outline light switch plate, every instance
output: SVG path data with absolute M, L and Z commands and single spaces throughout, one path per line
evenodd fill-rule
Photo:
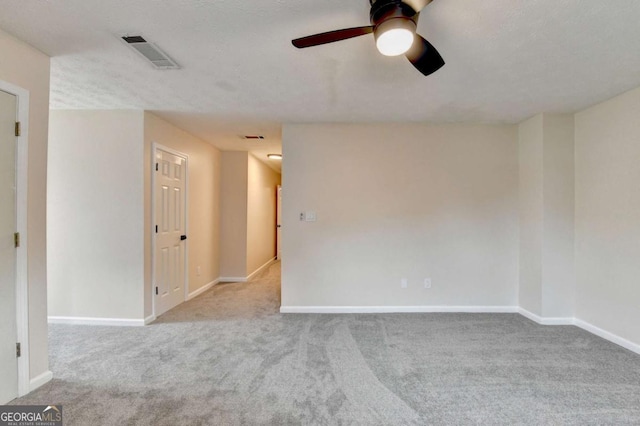
M 305 214 L 306 221 L 308 222 L 312 222 L 317 220 L 317 216 L 315 211 L 307 211 Z

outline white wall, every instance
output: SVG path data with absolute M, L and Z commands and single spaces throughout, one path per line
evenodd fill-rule
M 68 317 L 142 320 L 152 315 L 151 252 L 151 148 L 153 141 L 189 155 L 189 236 L 188 289 L 190 294 L 219 278 L 220 233 L 220 152 L 209 144 L 187 133 L 150 113 L 140 111 L 75 111 L 52 111 L 50 132 L 49 215 L 49 278 L 50 282 L 49 315 L 53 317 Z
M 189 279 L 189 292 L 193 292 L 217 279 L 219 275 L 220 209 L 220 153 L 216 148 L 149 113 L 141 111 L 52 111 L 51 120 L 49 215 L 50 280 L 49 315 L 55 317 L 79 317 L 141 320 L 152 315 L 151 254 L 151 145 L 156 142 L 189 155 L 189 262 L 187 266 Z
M 519 129 L 519 239 L 519 306 L 537 315 L 542 315 L 542 252 L 543 218 L 543 145 L 544 140 L 543 127 L 543 116 L 540 114 L 520 124 Z
M 573 259 L 574 243 L 574 121 L 572 115 L 540 114 L 520 124 L 519 129 L 519 186 L 520 210 L 519 299 L 520 307 L 538 316 L 573 318 L 574 280 Z
M 248 276 L 269 261 L 276 257 L 276 189 L 280 182 L 280 174 L 276 172 L 251 154 L 248 155 L 247 204 L 247 247 L 246 270 Z
M 110 111 L 53 110 L 50 117 L 49 148 L 48 233 L 49 315 L 56 317 L 80 317 L 134 319 L 143 319 L 143 248 L 143 178 L 141 165 L 143 161 L 143 112 L 126 110 Z
M 28 248 L 27 261 L 28 279 L 29 335 L 29 359 L 31 379 L 37 378 L 48 371 L 48 352 L 46 241 L 47 142 L 49 107 L 49 57 L 0 30 L 0 80 L 29 91 L 29 117 L 28 138 L 27 244 Z
M 518 157 L 517 128 L 513 126 L 434 126 L 410 124 L 386 125 L 285 125 L 283 129 L 283 187 L 287 191 L 283 201 L 283 220 L 282 306 L 292 306 L 516 306 L 518 274 Z M 303 211 L 316 211 L 318 222 L 300 222 L 297 215 Z M 427 291 L 421 282 L 426 276 L 432 279 L 433 287 Z M 401 289 L 400 278 L 409 279 L 409 288 Z
M 542 255 L 543 275 L 542 300 L 542 316 L 547 317 L 570 318 L 574 316 L 575 281 L 574 258 L 574 201 L 575 197 L 574 184 L 574 118 L 572 114 L 544 114 L 544 146 L 543 150 L 544 176 L 544 214 Z
M 221 276 L 225 279 L 246 277 L 247 255 L 247 203 L 248 167 L 248 152 L 228 152 L 222 152 L 222 178 L 221 245 Z
M 589 323 L 640 345 L 640 235 L 640 88 L 576 114 L 575 131 L 576 190 L 575 220 L 576 240 L 575 250 L 576 280 L 576 317 Z
M 151 189 L 152 157 L 152 146 L 154 142 L 188 155 L 188 171 L 189 175 L 188 190 L 188 260 L 187 268 L 190 294 L 213 282 L 220 276 L 220 249 L 221 231 L 220 224 L 221 194 L 221 154 L 219 150 L 208 143 L 182 130 L 149 112 L 144 112 L 144 154 L 143 158 L 144 188 L 144 307 L 145 317 L 150 316 L 152 311 L 151 254 L 151 231 L 154 226 L 151 222 Z

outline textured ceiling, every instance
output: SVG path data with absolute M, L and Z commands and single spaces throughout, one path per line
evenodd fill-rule
M 0 0 L 0 27 L 52 56 L 51 108 L 139 108 L 149 110 L 224 149 L 252 150 L 259 157 L 280 149 L 280 124 L 294 122 L 517 122 L 539 112 L 573 112 L 640 85 L 640 0 L 436 0 L 422 12 L 418 30 L 440 50 L 448 65 L 430 77 L 423 77 L 403 57 L 387 58 L 377 53 L 372 35 L 299 51 L 290 45 L 291 38 L 351 26 L 368 25 L 368 0 L 170 0 Z M 157 44 L 183 67 L 176 71 L 156 71 L 117 39 L 119 34 L 141 35 Z M 238 136 L 242 134 L 265 134 L 264 142 L 244 142 Z

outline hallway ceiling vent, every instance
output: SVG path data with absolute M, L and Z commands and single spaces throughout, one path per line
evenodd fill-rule
M 261 140 L 265 139 L 265 137 L 261 135 L 246 135 L 241 137 L 244 139 L 249 140 Z
M 125 36 L 121 37 L 124 42 L 136 52 L 150 62 L 154 68 L 162 70 L 173 69 L 180 69 L 180 66 L 154 44 L 147 41 L 141 36 Z

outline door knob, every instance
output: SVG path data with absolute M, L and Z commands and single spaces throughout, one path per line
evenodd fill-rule
M 181 235 L 180 238 L 181 241 L 183 241 L 187 239 L 187 236 L 185 235 Z

